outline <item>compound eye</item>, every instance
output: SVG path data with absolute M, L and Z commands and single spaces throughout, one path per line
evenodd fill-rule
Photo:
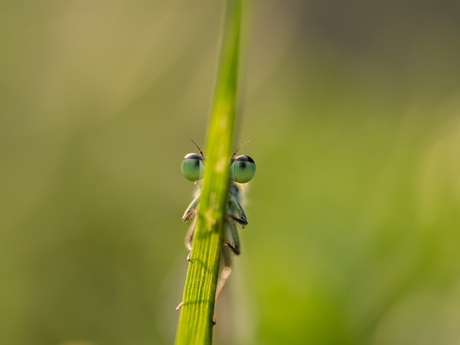
M 233 159 L 230 168 L 230 179 L 236 182 L 241 183 L 247 183 L 252 179 L 255 174 L 256 167 L 255 163 L 251 157 L 244 155 L 240 155 Z
M 183 158 L 181 165 L 181 170 L 183 175 L 187 180 L 192 181 L 197 181 L 203 178 L 204 173 L 204 169 L 203 156 L 195 153 L 189 153 Z

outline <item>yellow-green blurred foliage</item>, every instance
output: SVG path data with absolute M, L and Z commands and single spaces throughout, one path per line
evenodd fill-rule
M 219 306 L 215 344 L 373 344 L 377 345 L 454 344 L 460 340 L 460 263 L 458 251 L 460 238 L 460 6 L 453 1 L 302 1 L 269 0 L 252 2 L 245 19 L 241 108 L 235 146 L 250 140 L 240 151 L 254 157 L 258 169 L 248 194 L 247 213 L 250 225 L 241 232 L 243 250 Z M 222 1 L 3 1 L 0 6 L 0 344 L 16 345 L 41 344 L 172 344 L 179 313 L 173 310 L 180 300 L 187 264 L 183 239 L 187 226 L 180 217 L 192 197 L 193 185 L 181 176 L 179 166 L 183 155 L 195 149 L 188 136 L 203 145 L 215 77 L 224 5 Z

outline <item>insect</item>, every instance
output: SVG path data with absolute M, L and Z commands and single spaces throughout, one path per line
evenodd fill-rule
M 231 253 L 239 255 L 241 250 L 238 232 L 239 227 L 244 228 L 248 223 L 246 215 L 241 205 L 241 185 L 249 182 L 255 174 L 256 166 L 252 158 L 246 155 L 241 155 L 235 156 L 238 150 L 236 150 L 231 157 L 229 177 L 229 190 L 226 203 L 226 219 L 224 227 L 223 244 L 224 248 L 222 253 L 223 261 L 223 265 L 217 286 L 216 295 L 217 299 L 227 279 L 231 272 Z M 194 182 L 198 187 L 194 198 L 185 211 L 182 220 L 191 223 L 185 238 L 185 246 L 189 251 L 188 260 L 191 260 L 193 238 L 195 229 L 196 217 L 199 203 L 201 182 L 204 175 L 205 163 L 205 156 L 199 147 L 194 143 L 200 153 L 188 153 L 184 158 L 181 165 L 181 170 L 184 177 L 188 180 Z

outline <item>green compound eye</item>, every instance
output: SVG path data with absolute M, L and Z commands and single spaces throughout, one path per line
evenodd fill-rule
M 192 181 L 197 181 L 203 178 L 204 173 L 204 169 L 203 156 L 195 153 L 189 153 L 183 158 L 181 165 L 181 170 L 183 175 L 187 180 Z
M 233 159 L 230 168 L 230 179 L 236 182 L 241 183 L 247 183 L 252 179 L 255 174 L 256 167 L 255 163 L 251 157 L 244 155 L 240 155 Z

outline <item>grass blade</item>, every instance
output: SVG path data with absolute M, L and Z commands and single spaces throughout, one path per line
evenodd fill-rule
M 211 344 L 216 287 L 219 271 L 225 211 L 225 205 L 229 184 L 228 180 L 230 160 L 232 153 L 236 111 L 236 106 L 238 75 L 238 65 L 242 8 L 242 0 L 229 0 L 224 34 L 221 49 L 220 65 L 208 131 L 208 136 L 205 150 L 206 156 L 206 166 L 194 236 L 192 261 L 189 265 L 183 296 L 183 303 L 176 338 L 176 345 Z

